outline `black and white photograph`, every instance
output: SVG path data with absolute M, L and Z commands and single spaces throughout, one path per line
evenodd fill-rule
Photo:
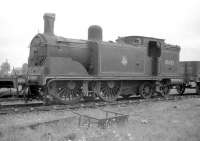
M 7 0 L 1 2 L 0 15 L 0 141 L 200 141 L 200 0 L 194 0 L 17 0 Z

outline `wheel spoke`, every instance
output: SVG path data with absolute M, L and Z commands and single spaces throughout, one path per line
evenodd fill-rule
M 57 95 L 61 96 L 63 95 L 60 95 L 64 93 L 66 89 L 64 88 L 60 90 Z
M 168 95 L 170 91 L 170 89 L 168 85 L 167 84 L 163 84 L 161 87 L 161 95 L 164 97 Z
M 141 97 L 147 99 L 145 98 L 150 98 L 151 97 L 153 93 L 152 88 L 153 90 L 153 85 L 149 82 L 144 82 L 140 85 L 139 90 L 139 92 L 141 96 Z
M 81 89 L 82 83 L 79 81 L 57 81 L 50 83 L 50 84 L 48 88 L 48 90 L 50 94 L 51 95 L 55 98 L 62 103 L 66 103 L 75 101 L 76 99 L 76 101 L 81 98 L 82 94 L 80 93 L 82 92 Z
M 184 85 L 180 85 L 176 86 L 176 89 L 179 94 L 183 94 L 185 92 L 185 88 Z
M 112 101 L 116 100 L 119 94 L 120 88 L 120 82 L 118 81 L 103 81 L 99 83 L 100 87 L 100 91 L 98 93 L 100 94 L 98 94 L 101 99 L 105 101 Z
M 111 89 L 111 95 L 114 96 L 115 94 L 115 89 Z

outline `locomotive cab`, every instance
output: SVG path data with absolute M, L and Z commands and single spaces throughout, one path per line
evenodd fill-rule
M 146 61 L 147 62 L 146 68 L 149 68 L 149 70 L 147 70 L 149 75 L 156 76 L 177 76 L 178 72 L 178 67 L 179 57 L 180 47 L 175 45 L 170 45 L 165 43 L 164 39 L 154 38 L 150 37 L 138 36 L 128 36 L 124 37 L 119 37 L 116 41 L 121 44 L 124 45 L 130 45 L 133 47 L 146 48 L 146 57 L 147 55 Z
M 164 42 L 164 40 L 163 39 L 159 39 L 150 37 L 138 36 L 129 36 L 125 37 L 121 37 L 116 40 L 119 43 L 123 44 L 132 45 L 132 47 L 137 47 L 144 48 L 144 49 L 146 52 L 146 60 L 148 63 L 148 68 L 152 68 L 150 70 L 146 70 L 149 72 L 149 75 L 156 76 L 159 74 L 159 58 L 161 57 L 161 53 L 162 49 L 161 49 Z M 150 64 L 152 65 L 149 65 Z
M 158 42 L 154 41 L 149 41 L 148 46 L 148 56 L 150 57 L 152 61 L 151 63 L 152 65 L 151 64 L 152 70 L 152 74 L 153 76 L 157 76 L 158 75 L 159 63 L 159 58 L 161 55 L 161 46 L 158 45 Z

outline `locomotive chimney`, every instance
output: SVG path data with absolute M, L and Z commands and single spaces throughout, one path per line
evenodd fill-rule
M 51 13 L 45 13 L 43 17 L 44 21 L 44 34 L 54 35 L 54 28 L 55 14 Z
M 88 40 L 97 41 L 102 41 L 102 28 L 100 26 L 96 25 L 93 25 L 89 27 L 88 30 Z

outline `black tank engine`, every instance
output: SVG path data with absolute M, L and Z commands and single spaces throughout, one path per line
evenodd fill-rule
M 120 37 L 114 42 L 107 42 L 103 41 L 102 28 L 96 25 L 90 26 L 88 30 L 88 40 L 80 40 L 61 37 L 54 34 L 54 28 L 55 14 L 46 13 L 48 14 L 44 14 L 44 34 L 37 34 L 32 40 L 30 46 L 30 51 L 28 63 L 28 85 L 30 93 L 42 95 L 44 98 L 66 104 L 73 102 L 77 102 L 85 97 L 98 97 L 106 101 L 111 101 L 116 100 L 119 96 L 126 97 L 133 95 L 139 95 L 144 98 L 150 98 L 155 91 L 160 92 L 163 96 L 169 93 L 170 88 L 174 85 L 179 86 L 185 85 L 186 81 L 184 78 L 184 69 L 181 70 L 179 59 L 180 46 L 167 44 L 163 39 L 139 36 L 134 36 Z

